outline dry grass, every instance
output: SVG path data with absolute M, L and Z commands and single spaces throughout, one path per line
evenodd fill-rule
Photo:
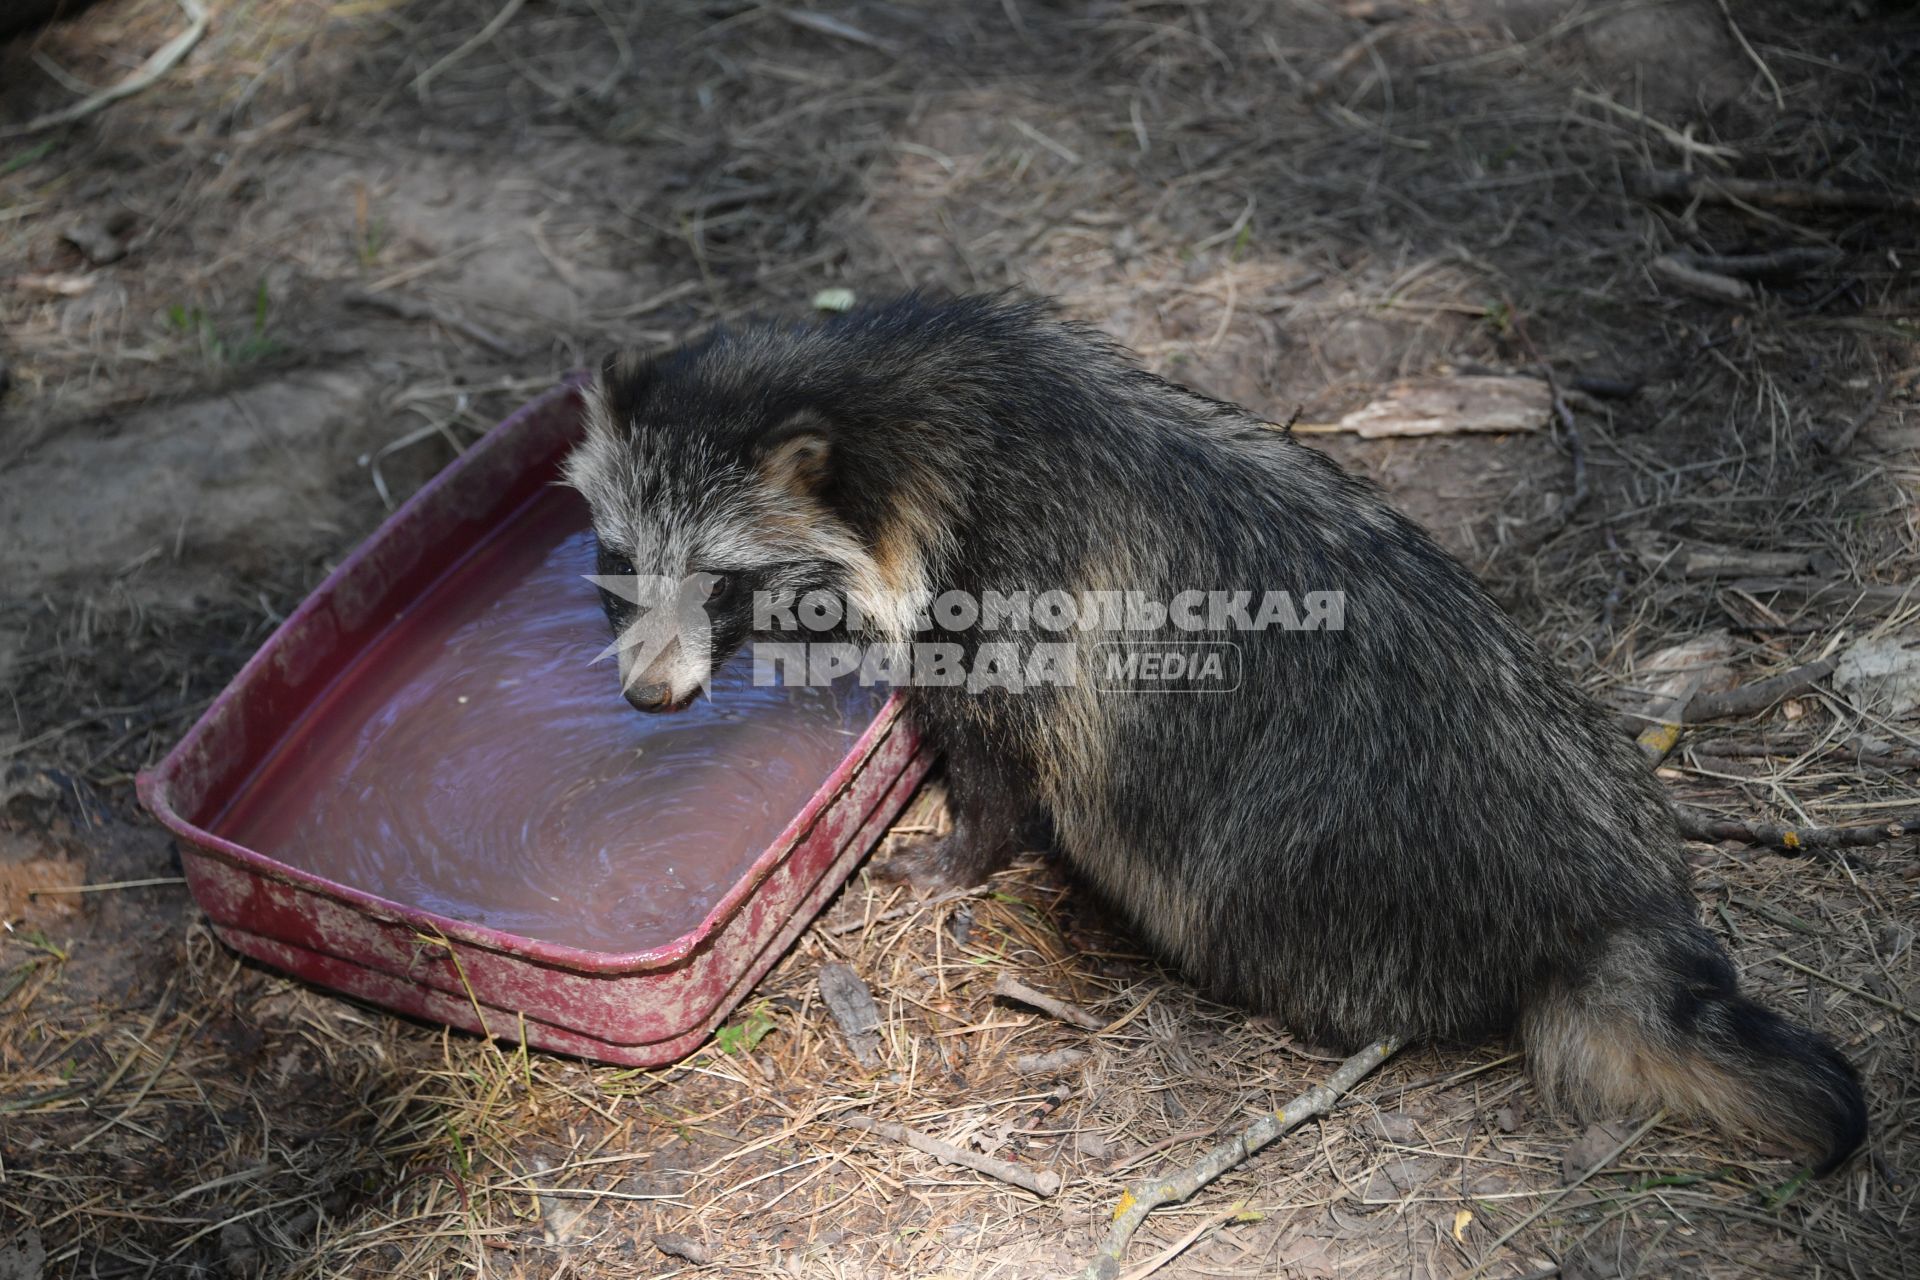
M 1628 400 L 1572 397 L 1592 494 L 1568 520 L 1569 460 L 1556 439 L 1327 442 L 1438 531 L 1598 695 L 1619 696 L 1651 652 L 1718 627 L 1733 632 L 1737 678 L 1752 681 L 1871 636 L 1911 633 L 1919 609 L 1887 598 L 1920 571 L 1913 226 L 1887 214 L 1649 203 L 1623 193 L 1629 173 L 1664 167 L 1872 188 L 1920 188 L 1911 112 L 1912 22 L 1772 4 L 1704 4 L 1329 3 L 782 8 L 560 0 L 516 9 L 489 42 L 494 0 L 234 0 L 164 82 L 76 127 L 0 149 L 0 322 L 13 383 L 0 459 L 33 485 L 8 491 L 27 551 L 0 570 L 0 663 L 12 692 L 4 859 L 82 858 L 95 883 L 167 878 L 166 843 L 132 811 L 127 778 L 166 747 L 276 620 L 385 508 L 528 391 L 615 341 L 655 348 L 745 311 L 799 313 L 817 288 L 1031 287 L 1058 294 L 1173 376 L 1275 415 L 1330 420 L 1399 374 L 1474 366 L 1641 383 Z M 34 902 L 0 939 L 0 1228 L 35 1227 L 54 1275 L 666 1276 L 703 1269 L 654 1243 L 689 1236 L 726 1272 L 756 1275 L 1064 1275 L 1093 1252 L 1123 1186 L 1327 1074 L 1332 1056 L 1194 993 L 1142 957 L 1049 867 L 1029 863 L 966 900 L 919 904 L 857 878 L 738 1015 L 752 1045 L 649 1073 L 584 1065 L 406 1023 L 236 962 L 168 883 Z M 1758 992 L 1834 1036 L 1865 1072 L 1875 1109 L 1870 1153 L 1824 1184 L 1799 1186 L 1788 1163 L 1717 1134 L 1662 1121 L 1568 1195 L 1562 1161 L 1581 1128 L 1544 1113 L 1503 1045 L 1407 1049 L 1331 1117 L 1147 1226 L 1130 1255 L 1171 1275 L 1904 1275 L 1914 1270 L 1920 860 L 1910 839 L 1829 861 L 1696 846 L 1701 898 Z M 1713 811 L 1822 826 L 1914 808 L 1920 725 L 1822 688 L 1763 714 L 1689 729 L 1664 768 L 1677 796 Z M 1843 261 L 1731 310 L 1665 291 L 1648 265 L 1669 250 L 1728 253 L 1835 245 Z M 115 80 L 179 26 L 172 0 L 104 0 L 88 20 L 43 36 L 38 50 L 80 81 Z M 280 438 L 218 466 L 165 454 L 198 496 L 191 524 L 137 501 L 168 431 L 240 402 Z M 857 1110 L 1066 1178 L 1046 1201 L 832 1122 Z M 829 959 L 859 971 L 883 1007 L 883 1067 L 860 1069 L 821 1010 L 814 976 Z M 1678 544 L 1806 554 L 1804 572 L 1687 579 L 1667 553 Z M 0 109 L 19 119 L 72 98 L 20 45 L 0 53 Z M 93 267 L 59 240 L 68 225 L 125 206 L 137 245 L 123 262 Z M 1108 1024 L 1089 1034 L 988 994 L 1001 973 L 1073 1002 Z M 255 400 L 319 371 L 347 407 L 302 426 Z M 1020 1076 L 1016 1057 L 1072 1046 L 1091 1056 L 1057 1075 Z M 1817 444 L 1873 410 L 1842 457 Z M 262 517 L 229 491 L 293 495 Z M 368 290 L 408 299 L 399 315 L 355 303 Z

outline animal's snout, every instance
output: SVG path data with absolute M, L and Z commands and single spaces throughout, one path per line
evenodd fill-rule
M 636 709 L 649 713 L 678 712 L 690 706 L 698 692 L 697 688 L 679 699 L 674 698 L 670 684 L 662 682 L 642 682 L 629 687 L 625 692 L 626 699 Z
M 667 709 L 672 701 L 671 686 L 663 682 L 641 682 L 629 686 L 625 691 L 625 697 L 634 708 L 647 712 L 659 712 Z

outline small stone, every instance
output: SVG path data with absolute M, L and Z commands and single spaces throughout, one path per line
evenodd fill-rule
M 75 247 L 92 265 L 106 265 L 125 257 L 129 251 L 135 219 L 130 210 L 120 210 L 104 217 L 85 219 L 67 228 L 62 234 L 64 239 Z
M 683 1260 L 697 1266 L 711 1265 L 713 1258 L 712 1251 L 701 1241 L 689 1235 L 668 1233 L 656 1235 L 653 1239 L 654 1246 L 663 1253 Z

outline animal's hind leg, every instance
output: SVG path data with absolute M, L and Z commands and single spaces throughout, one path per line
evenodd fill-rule
M 997 762 L 974 750 L 948 748 L 947 755 L 947 792 L 952 828 L 944 835 L 919 839 L 876 868 L 878 875 L 923 889 L 961 888 L 976 885 L 1007 865 L 1022 846 L 1040 835 L 1031 807 L 1014 793 Z

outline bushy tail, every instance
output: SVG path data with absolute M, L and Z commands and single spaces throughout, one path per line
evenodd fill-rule
M 1789 1145 L 1807 1156 L 1821 1175 L 1844 1163 L 1865 1137 L 1867 1107 L 1854 1069 L 1825 1038 L 1782 1018 L 1739 993 L 1731 963 L 1713 937 L 1693 921 L 1673 921 L 1616 932 L 1589 973 L 1538 998 L 1523 1014 L 1521 1032 L 1533 1074 L 1546 1097 L 1584 1113 L 1624 1113 L 1658 1106 Z

